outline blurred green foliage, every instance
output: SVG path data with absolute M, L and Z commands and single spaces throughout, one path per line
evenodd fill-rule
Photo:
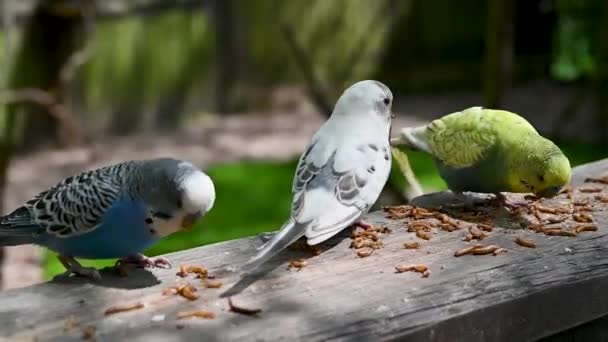
M 241 9 L 247 23 L 247 49 L 250 53 L 252 63 L 255 67 L 252 76 L 254 80 L 268 83 L 301 80 L 300 70 L 294 63 L 284 63 L 292 60 L 291 53 L 288 49 L 281 31 L 284 24 L 295 28 L 295 38 L 313 61 L 317 75 L 322 81 L 331 83 L 341 90 L 345 84 L 365 77 L 374 73 L 379 66 L 379 57 L 389 37 L 391 18 L 398 18 L 408 10 L 411 1 L 392 2 L 388 0 L 370 1 L 365 0 L 301 1 L 261 0 L 263 1 L 248 1 Z
M 291 184 L 297 161 L 276 163 L 266 162 L 243 162 L 215 166 L 207 171 L 213 179 L 216 187 L 217 199 L 213 209 L 191 232 L 180 232 L 166 238 L 147 251 L 147 255 L 157 255 L 222 241 L 230 240 L 279 229 L 289 213 L 291 202 Z M 408 151 L 407 154 L 414 171 L 424 188 L 428 191 L 442 190 L 447 187 L 436 171 L 432 158 L 421 152 Z M 563 142 L 558 142 L 566 155 L 570 158 L 572 166 L 608 157 L 605 146 Z M 49 278 L 64 271 L 62 266 L 52 252 L 46 252 L 45 264 L 46 276 Z M 82 264 L 100 267 L 113 265 L 114 260 L 84 260 Z M 393 167 L 393 173 L 398 174 L 398 170 Z
M 554 58 L 551 68 L 551 75 L 555 78 L 562 81 L 573 81 L 581 78 L 588 77 L 596 71 L 598 43 L 596 36 L 600 30 L 603 0 L 559 0 L 556 2 L 558 13 L 558 20 L 554 38 Z
M 465 4 L 448 0 L 426 1 L 311 0 L 306 1 L 256 0 L 241 2 L 235 7 L 237 50 L 240 73 L 239 82 L 260 86 L 302 81 L 301 71 L 295 64 L 281 32 L 281 26 L 287 24 L 295 28 L 296 38 L 310 58 L 320 79 L 338 92 L 347 84 L 359 79 L 374 77 L 382 79 L 396 90 L 404 91 L 478 88 L 483 39 L 485 0 L 467 0 Z M 215 58 L 216 37 L 210 8 L 198 11 L 169 10 L 159 15 L 147 16 L 131 16 L 110 20 L 101 20 L 95 26 L 92 59 L 83 66 L 73 90 L 78 97 L 76 112 L 85 116 L 89 125 L 106 124 L 130 112 L 138 129 L 153 126 L 164 96 L 178 88 L 183 93 L 180 100 L 194 105 L 183 109 L 187 115 L 202 108 L 211 109 L 212 88 L 217 62 Z M 600 26 L 602 0 L 556 0 L 555 4 L 557 19 L 554 35 L 553 58 L 550 68 L 551 76 L 561 81 L 572 81 L 593 73 L 595 69 L 596 36 Z M 538 68 L 545 77 L 546 68 L 533 67 L 534 59 L 522 59 L 514 72 L 531 76 Z M 176 114 L 176 121 L 182 118 Z
M 83 66 L 82 81 L 85 86 L 83 95 L 89 119 L 98 124 L 108 124 L 117 118 L 120 125 L 121 107 L 126 107 L 126 111 L 131 111 L 132 120 L 141 120 L 133 128 L 145 128 L 151 126 L 155 119 L 153 115 L 155 109 L 173 89 L 187 90 L 180 100 L 187 102 L 192 97 L 204 102 L 208 98 L 200 95 L 210 93 L 204 89 L 212 68 L 213 52 L 213 42 L 212 27 L 206 14 L 201 11 L 187 12 L 172 10 L 158 16 L 144 17 L 129 17 L 113 21 L 102 21 L 97 25 L 93 47 L 94 54 L 91 60 Z M 108 111 L 114 111 L 114 115 L 99 115 Z M 186 81 L 187 87 L 180 86 Z

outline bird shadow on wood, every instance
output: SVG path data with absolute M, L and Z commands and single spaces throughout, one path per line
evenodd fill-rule
M 227 300 L 222 301 L 221 310 L 217 319 L 221 320 L 221 324 L 210 324 L 201 320 L 175 320 L 176 328 L 170 329 L 174 325 L 164 324 L 157 324 L 149 325 L 142 329 L 138 328 L 130 329 L 129 336 L 130 340 L 149 340 L 154 341 L 158 340 L 185 341 L 203 341 L 250 340 L 263 341 L 267 331 L 262 332 L 258 331 L 253 327 L 260 325 L 265 327 L 264 322 L 270 320 L 274 317 L 303 316 L 307 318 L 301 323 L 316 326 L 324 325 L 330 329 L 333 319 L 306 313 L 310 312 L 312 305 L 308 306 L 284 297 L 260 302 L 254 305 L 238 300 L 234 300 L 235 306 L 258 310 L 257 314 L 244 314 L 231 311 Z M 253 325 L 252 330 L 239 336 L 238 329 L 245 325 Z M 116 332 L 112 332 L 108 337 L 110 341 Z M 268 340 L 288 340 L 287 338 L 275 339 Z M 168 322 L 173 323 L 170 317 Z M 236 336 L 231 334 L 236 331 Z
M 96 279 L 74 275 L 67 277 L 58 276 L 53 279 L 48 283 L 73 285 L 80 284 L 90 284 L 104 287 L 120 289 L 139 289 L 154 286 L 160 284 L 161 282 L 153 273 L 146 269 L 130 269 L 126 276 L 121 276 L 114 267 L 107 267 L 99 270 L 102 279 Z
M 351 229 L 348 228 L 321 244 L 317 245 L 320 253 L 315 255 L 308 251 L 294 250 L 292 247 L 301 241 L 297 241 L 288 248 L 280 253 L 265 265 L 262 266 L 259 270 L 249 274 L 241 272 L 239 280 L 227 290 L 220 294 L 220 298 L 227 298 L 239 294 L 257 281 L 262 279 L 268 274 L 278 267 L 283 266 L 288 267 L 285 262 L 296 259 L 306 259 L 318 257 L 322 257 L 324 253 L 336 246 L 343 240 L 351 235 Z
M 410 204 L 426 208 L 436 208 L 453 206 L 454 207 L 460 207 L 465 205 L 466 203 L 463 202 L 463 197 L 459 197 L 450 191 L 440 191 L 442 192 L 437 192 L 425 194 L 417 197 L 412 200 Z M 470 198 L 471 201 L 480 201 L 487 200 L 489 198 L 471 193 L 467 194 L 466 198 Z
M 504 228 L 519 229 L 522 223 L 529 224 L 528 219 L 516 213 L 513 213 L 503 207 L 492 206 L 490 199 L 485 194 L 471 193 L 466 193 L 466 197 L 460 197 L 449 191 L 443 191 L 441 192 L 429 193 L 413 199 L 410 204 L 416 206 L 428 209 L 439 209 L 456 219 L 472 223 L 485 223 L 500 226 Z

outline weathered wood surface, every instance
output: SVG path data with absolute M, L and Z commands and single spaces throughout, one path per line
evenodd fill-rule
M 481 243 L 501 245 L 509 251 L 499 255 L 453 257 L 455 251 L 475 242 L 462 242 L 463 231 L 447 232 L 439 231 L 428 241 L 419 240 L 405 228 L 403 221 L 388 220 L 382 212 L 370 214 L 370 219 L 394 230 L 382 238 L 383 247 L 367 258 L 357 258 L 347 234 L 330 241 L 321 255 L 308 259 L 309 266 L 299 271 L 287 270 L 287 260 L 303 256 L 303 252 L 287 251 L 272 262 L 276 267 L 232 299 L 237 305 L 264 310 L 254 318 L 229 312 L 227 299 L 219 296 L 239 279 L 235 271 L 261 245 L 258 238 L 241 239 L 166 255 L 175 265 L 188 264 L 203 265 L 225 285 L 220 289 L 199 289 L 199 300 L 191 301 L 175 296 L 161 296 L 162 290 L 179 282 L 189 282 L 199 287 L 200 281 L 191 276 L 186 280 L 176 277 L 176 269 L 132 272 L 126 279 L 103 272 L 104 279 L 96 283 L 73 278 L 0 293 L 0 336 L 12 340 L 80 340 L 84 325 L 95 325 L 97 341 L 126 340 L 132 341 L 231 340 L 382 340 L 403 339 L 409 341 L 525 341 L 545 337 L 608 315 L 608 204 L 594 201 L 592 215 L 600 227 L 599 231 L 581 233 L 576 238 L 547 236 L 518 228 L 504 217 L 497 222 L 502 228 L 497 228 Z M 576 168 L 573 186 L 581 186 L 584 177 L 608 174 L 608 159 Z M 396 274 L 393 267 L 405 264 L 427 264 L 432 272 L 427 279 L 414 272 Z M 193 309 L 211 310 L 217 315 L 215 319 L 176 319 L 177 312 Z M 104 317 L 104 312 L 111 305 L 144 302 L 145 308 Z M 515 236 L 525 236 L 536 241 L 538 248 L 530 249 L 515 245 Z M 70 315 L 76 316 L 81 325 L 65 333 L 63 324 Z M 450 195 L 437 194 L 424 197 L 419 202 L 433 203 L 442 202 Z M 410 241 L 421 241 L 420 250 L 407 250 L 401 245 Z M 608 194 L 608 185 L 586 184 L 586 186 L 601 186 Z M 596 195 L 575 192 L 575 197 Z

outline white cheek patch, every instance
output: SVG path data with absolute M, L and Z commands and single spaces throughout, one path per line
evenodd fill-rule
M 150 228 L 155 230 L 157 235 L 161 237 L 165 237 L 178 231 L 182 230 L 182 224 L 186 213 L 178 210 L 172 218 L 167 220 L 158 218 L 153 218 L 153 222 L 150 226 Z

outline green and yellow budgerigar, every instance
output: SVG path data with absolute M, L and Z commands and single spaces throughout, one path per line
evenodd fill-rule
M 506 200 L 500 192 L 532 193 L 542 197 L 553 197 L 569 182 L 571 175 L 571 167 L 568 159 L 554 143 L 540 135 L 532 125 L 519 115 L 503 110 L 485 109 L 481 107 L 473 107 L 462 111 L 450 114 L 435 120 L 425 126 L 401 129 L 399 136 L 390 142 L 394 145 L 404 145 L 427 152 L 434 156 L 440 174 L 452 191 L 456 193 L 466 192 L 495 193 L 499 199 Z

